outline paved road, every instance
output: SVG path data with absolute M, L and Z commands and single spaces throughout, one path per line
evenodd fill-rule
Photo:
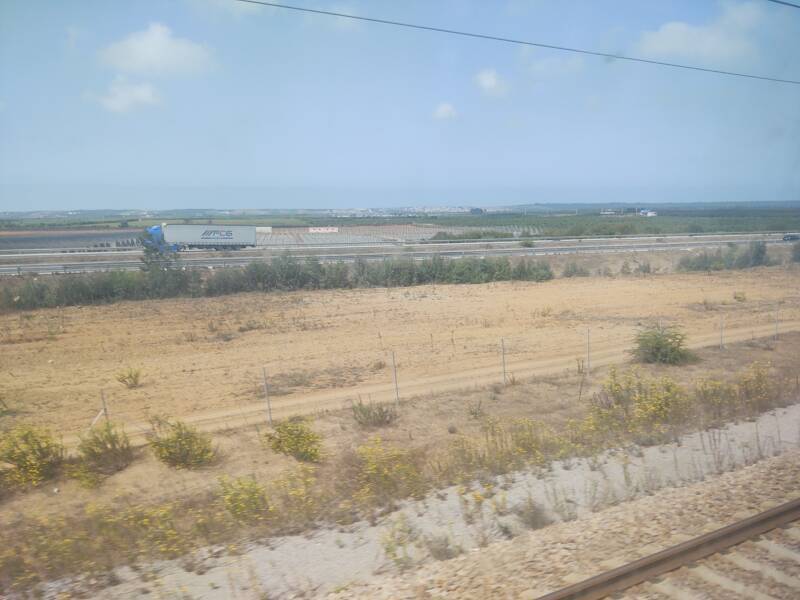
M 779 234 L 753 235 L 727 235 L 705 236 L 701 239 L 685 236 L 664 236 L 657 238 L 633 238 L 566 240 L 537 240 L 533 248 L 522 248 L 519 241 L 429 244 L 419 244 L 411 246 L 396 245 L 391 247 L 361 247 L 356 250 L 350 246 L 342 247 L 320 246 L 295 250 L 292 254 L 300 257 L 314 256 L 323 262 L 353 262 L 357 260 L 379 261 L 391 258 L 404 258 L 418 261 L 438 256 L 449 258 L 504 256 L 508 257 L 631 252 L 643 252 L 718 248 L 729 244 L 744 245 L 756 240 L 772 245 L 786 244 Z M 5 254 L 0 269 L 0 275 L 13 275 L 25 273 L 45 274 L 118 270 L 136 270 L 140 269 L 139 250 L 116 252 L 112 257 L 106 252 L 86 252 L 79 255 L 90 260 L 75 261 L 74 254 L 56 253 L 34 253 L 12 256 Z M 246 265 L 250 263 L 267 260 L 279 253 L 280 249 L 247 250 L 220 256 L 207 252 L 188 252 L 181 255 L 177 264 L 186 268 L 214 268 Z

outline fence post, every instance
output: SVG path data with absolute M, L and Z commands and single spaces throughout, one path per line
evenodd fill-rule
M 590 334 L 590 328 L 587 328 L 587 371 L 588 373 L 591 369 L 591 355 Z
M 107 424 L 109 421 L 109 417 L 106 400 L 105 397 L 104 392 L 101 388 L 100 394 L 101 392 L 102 411 L 104 415 Z
M 503 381 L 504 386 L 507 382 L 506 358 L 505 353 L 505 347 L 504 338 L 501 338 L 501 349 L 502 359 Z
M 266 369 L 263 365 L 262 367 L 263 385 L 264 389 L 265 399 L 267 410 L 269 423 L 272 428 L 273 422 L 271 408 L 271 404 L 269 396 Z
M 719 350 L 723 350 L 724 346 L 724 342 L 723 338 L 724 334 L 724 315 L 720 315 L 720 335 Z
M 778 304 L 776 304 L 775 309 L 775 329 L 774 338 L 777 342 L 778 336 L 778 326 L 779 322 L 778 315 Z
M 393 375 L 395 391 L 396 399 L 396 404 L 399 408 L 399 390 L 397 376 L 397 372 L 395 352 L 393 349 L 392 354 L 392 359 Z

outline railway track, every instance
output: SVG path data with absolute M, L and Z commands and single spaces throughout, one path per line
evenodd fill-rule
M 539 600 L 595 600 L 611 596 L 627 598 L 672 598 L 676 600 L 703 598 L 751 598 L 755 600 L 765 600 L 800 597 L 800 517 L 800 497 L 778 506 L 713 531 L 540 597 Z

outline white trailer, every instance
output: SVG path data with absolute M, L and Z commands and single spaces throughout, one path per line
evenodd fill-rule
M 196 248 L 215 249 L 236 249 L 256 246 L 256 226 L 230 225 L 197 225 L 163 224 L 162 229 L 164 242 L 168 245 L 180 249 Z

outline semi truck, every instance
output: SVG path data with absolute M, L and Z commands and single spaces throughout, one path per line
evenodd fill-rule
M 212 250 L 232 250 L 256 246 L 256 226 L 228 225 L 196 225 L 162 224 L 146 228 L 147 235 L 144 244 L 162 251 L 179 251 L 194 248 Z

